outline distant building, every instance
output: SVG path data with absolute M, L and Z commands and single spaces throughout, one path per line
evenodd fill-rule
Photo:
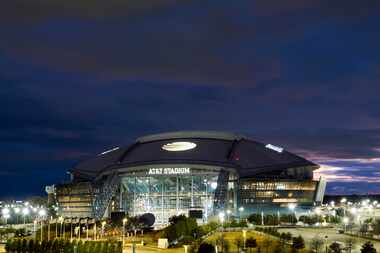
M 171 216 L 180 214 L 193 215 L 204 221 L 218 212 L 224 212 L 228 210 L 231 215 L 239 216 L 262 210 L 270 212 L 287 211 L 289 204 L 296 204 L 299 209 L 306 209 L 322 202 L 326 184 L 324 180 L 313 180 L 313 172 L 319 166 L 278 146 L 260 143 L 240 135 L 220 132 L 173 132 L 141 137 L 128 147 L 116 148 L 103 152 L 92 159 L 80 163 L 70 170 L 72 182 L 55 186 L 55 190 L 60 214 L 69 217 L 94 217 L 99 219 L 115 211 L 121 211 L 131 216 L 152 213 L 156 219 L 155 225 L 166 224 Z

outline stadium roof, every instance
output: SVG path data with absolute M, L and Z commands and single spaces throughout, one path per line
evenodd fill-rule
M 76 177 L 83 179 L 92 180 L 101 173 L 105 171 L 121 168 L 126 168 L 132 166 L 166 164 L 200 164 L 217 166 L 236 169 L 240 177 L 245 177 L 254 175 L 259 173 L 282 170 L 289 168 L 307 167 L 318 168 L 316 164 L 274 145 L 257 142 L 241 135 L 223 132 L 201 131 L 182 131 L 145 136 L 137 139 L 133 144 L 127 147 L 117 147 L 99 154 L 95 157 L 77 164 L 70 172 Z

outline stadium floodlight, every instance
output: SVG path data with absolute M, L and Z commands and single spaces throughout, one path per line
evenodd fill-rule
M 29 209 L 25 207 L 25 208 L 22 209 L 22 214 L 25 216 L 29 214 Z
M 10 212 L 9 208 L 3 208 L 2 211 L 2 215 L 4 216 L 10 213 Z
M 41 217 L 45 216 L 47 214 L 45 209 L 41 209 L 38 211 L 38 215 Z

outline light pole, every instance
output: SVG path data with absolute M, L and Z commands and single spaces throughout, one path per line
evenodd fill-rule
M 22 209 L 23 219 L 24 227 L 26 223 L 26 217 L 29 213 L 29 209 L 26 207 Z
M 19 207 L 15 207 L 14 210 L 15 215 L 16 213 L 16 224 L 19 224 L 19 218 L 20 208 Z
M 49 241 L 51 236 L 50 235 L 50 224 L 52 219 L 52 215 L 49 220 L 48 218 L 48 239 L 47 240 Z
M 10 219 L 10 212 L 9 208 L 5 207 L 7 208 L 3 208 L 2 211 L 2 215 L 5 220 L 5 225 L 7 225 L 7 221 L 9 217 Z
M 70 242 L 72 242 L 73 238 L 73 229 L 72 225 L 73 221 L 73 218 L 71 218 L 70 221 Z
M 44 216 L 47 214 L 45 209 L 40 209 L 38 213 L 39 217 L 40 217 L 41 229 L 41 242 L 43 239 L 43 224 Z
M 225 219 L 225 215 L 224 212 L 219 212 L 218 217 L 219 215 L 219 220 L 221 224 L 222 230 L 223 232 L 223 227 Z
M 106 221 L 102 221 L 101 226 L 102 224 L 101 231 L 101 240 L 103 238 L 105 225 L 106 225 Z
M 93 226 L 94 234 L 94 240 L 98 239 L 96 237 L 97 228 L 96 227 L 96 221 L 94 218 L 94 228 Z
M 59 233 L 60 231 L 60 238 L 62 235 L 62 226 L 64 219 L 61 215 L 58 219 L 58 220 L 60 224 L 60 228 Z
M 34 230 L 33 228 L 34 232 L 35 242 L 37 239 L 37 222 L 36 218 L 33 222 L 34 226 Z
M 241 222 L 241 216 L 244 211 L 244 207 L 242 205 L 241 208 L 240 206 L 238 210 L 239 212 L 239 219 Z
M 294 203 L 290 203 L 288 206 L 288 207 L 292 212 L 293 215 L 295 216 L 296 216 L 295 211 L 296 206 L 298 206 Z M 293 221 L 293 216 L 292 217 L 292 223 Z
M 344 217 L 343 219 L 344 227 L 344 232 L 346 232 L 346 228 L 349 221 L 349 218 L 348 217 Z
M 346 198 L 342 198 L 340 201 L 341 205 L 343 205 L 344 218 L 346 215 L 346 205 L 347 199 Z
M 243 247 L 245 251 L 246 245 L 246 234 L 247 230 L 242 230 L 243 236 Z
M 230 218 L 231 210 L 228 209 L 226 212 L 227 214 L 227 228 L 230 221 Z
M 122 237 L 122 245 L 124 251 L 125 239 L 125 225 L 127 221 L 127 218 L 124 218 L 122 222 L 123 222 Z

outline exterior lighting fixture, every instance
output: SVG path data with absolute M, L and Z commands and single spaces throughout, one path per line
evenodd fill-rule
M 20 208 L 16 207 L 15 209 L 14 207 L 14 211 L 17 215 L 20 211 Z
M 41 208 L 38 212 L 38 214 L 41 218 L 42 217 L 46 215 L 46 210 L 42 209 Z
M 212 189 L 216 189 L 217 187 L 217 182 L 211 182 L 210 186 L 211 186 Z
M 223 223 L 224 223 L 225 217 L 225 216 L 224 212 L 221 212 L 218 214 L 220 222 Z
M 6 208 L 2 209 L 2 215 L 4 216 L 8 214 L 8 216 L 10 212 L 9 208 Z
M 110 149 L 103 152 L 98 155 L 104 155 L 108 153 L 112 152 L 119 149 L 119 147 L 115 147 L 115 148 Z
M 265 147 L 269 149 L 273 150 L 279 153 L 282 153 L 284 149 L 281 147 L 276 146 L 271 144 L 267 144 Z
M 175 152 L 180 151 L 184 151 L 193 149 L 197 146 L 195 143 L 191 142 L 171 142 L 173 143 L 168 143 L 162 146 L 162 149 L 168 151 L 173 151 Z
M 22 210 L 22 214 L 25 216 L 29 214 L 29 209 L 27 208 L 23 208 Z
M 293 203 L 290 203 L 288 206 L 288 207 L 290 210 L 294 210 L 295 209 L 297 205 Z
M 238 210 L 240 211 L 238 212 L 243 212 L 244 211 L 244 207 L 242 206 L 241 207 L 240 206 Z
M 343 219 L 343 223 L 347 225 L 349 221 L 349 218 L 348 217 L 344 217 Z
M 347 199 L 346 198 L 343 198 L 339 201 L 342 203 L 346 203 L 347 201 Z

